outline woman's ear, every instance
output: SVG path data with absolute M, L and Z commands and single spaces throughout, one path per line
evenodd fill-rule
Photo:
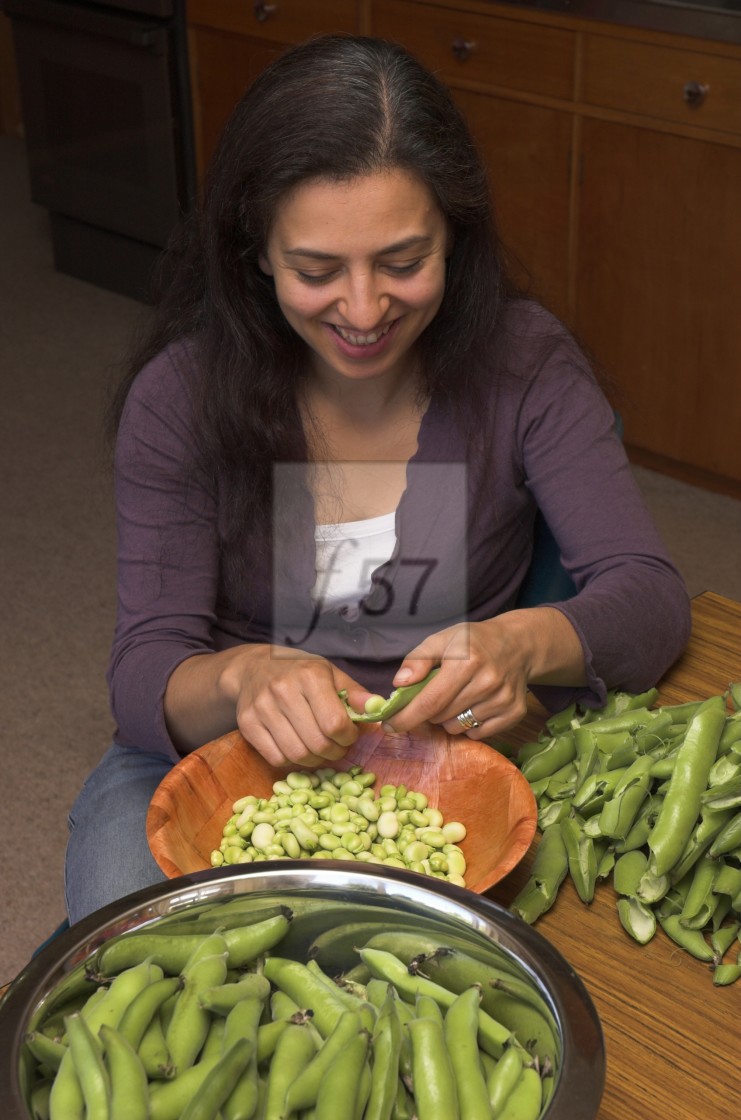
M 273 271 L 268 259 L 263 253 L 260 253 L 258 257 L 258 264 L 263 273 L 270 276 L 273 276 Z

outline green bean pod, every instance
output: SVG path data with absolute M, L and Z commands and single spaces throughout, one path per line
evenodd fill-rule
M 487 1091 L 492 1114 L 495 1118 L 500 1116 L 506 1102 L 520 1078 L 523 1068 L 525 1057 L 522 1051 L 515 1047 L 509 1047 L 504 1052 L 487 1078 Z
M 696 865 L 693 871 L 692 879 L 683 908 L 679 916 L 680 924 L 688 928 L 703 929 L 711 919 L 718 901 L 718 896 L 713 893 L 713 888 L 719 870 L 717 862 L 704 856 Z
M 291 1084 L 309 1064 L 316 1052 L 314 1040 L 304 1024 L 289 1023 L 279 1040 L 268 1071 L 265 1105 L 264 1120 L 283 1120 L 287 1110 L 286 1106 L 287 1094 Z
M 179 975 L 194 952 L 204 941 L 204 933 L 184 933 L 171 936 L 164 929 L 160 932 L 128 933 L 106 942 L 96 953 L 91 964 L 98 976 L 105 977 L 118 974 L 147 960 L 163 969 L 164 973 L 171 976 Z
M 614 789 L 611 799 L 605 803 L 600 813 L 599 824 L 602 834 L 615 839 L 623 839 L 627 836 L 637 817 L 643 803 L 648 795 L 651 781 L 650 770 L 653 764 L 650 755 L 640 755 L 628 768 Z
M 362 1120 L 392 1120 L 398 1092 L 401 1048 L 402 1044 L 402 1027 L 396 1007 L 396 999 L 390 989 L 379 1014 L 372 1038 L 373 1059 L 369 1097 Z
M 536 1068 L 525 1066 L 522 1071 L 519 1079 L 506 1101 L 500 1115 L 496 1120 L 537 1120 L 541 1113 L 543 1089 L 540 1074 Z
M 325 1040 L 331 1032 L 346 1007 L 339 996 L 335 994 L 303 964 L 286 958 L 267 957 L 264 967 L 264 975 L 280 990 L 292 998 L 299 1007 L 309 1007 L 313 1010 L 315 1026 Z
M 172 1017 L 165 1032 L 165 1039 L 171 1059 L 177 1071 L 181 1072 L 193 1064 L 208 1034 L 211 1018 L 208 1012 L 199 1003 L 200 994 L 205 989 L 224 983 L 227 969 L 227 953 L 221 953 L 196 959 L 186 967 L 183 973 L 185 983 L 183 989 L 176 996 Z
M 51 1071 L 58 1070 L 62 1060 L 68 1049 L 66 1044 L 48 1037 L 40 1030 L 27 1033 L 24 1038 L 24 1044 L 38 1063 Z
M 726 854 L 741 846 L 741 811 L 729 819 L 712 842 L 708 850 L 708 855 L 712 858 L 716 858 Z
M 361 958 L 368 966 L 372 974 L 393 984 L 401 996 L 410 1002 L 415 1001 L 418 994 L 428 995 L 447 1011 L 457 996 L 446 988 L 417 974 L 411 974 L 405 965 L 391 953 L 382 950 L 367 948 L 359 950 Z M 505 1046 L 512 1040 L 511 1032 L 483 1010 L 479 1010 L 479 1046 L 497 1058 Z
M 347 712 L 353 722 L 366 723 L 375 723 L 384 721 L 396 714 L 412 700 L 439 672 L 439 666 L 432 669 L 422 681 L 394 689 L 386 700 L 381 697 L 372 696 L 366 703 L 366 710 L 362 713 L 354 710 L 347 701 L 347 690 L 341 690 L 338 694 L 343 701 Z
M 675 943 L 697 959 L 712 964 L 714 955 L 711 947 L 707 942 L 700 930 L 686 928 L 680 924 L 680 914 L 672 914 L 663 916 L 659 913 L 658 920 L 663 930 Z
M 222 1044 L 226 1021 L 220 1018 L 213 1021 L 203 1048 L 197 1063 L 186 1069 L 172 1080 L 159 1082 L 150 1087 L 150 1120 L 180 1120 L 183 1112 L 198 1091 L 211 1070 L 219 1061 L 222 1056 Z
M 65 1020 L 70 1050 L 84 1099 L 86 1120 L 110 1120 L 110 1110 L 111 1088 L 109 1074 L 104 1062 L 102 1047 L 82 1015 L 78 1013 L 68 1016 Z
M 253 1051 L 253 1043 L 246 1039 L 242 1038 L 236 1040 L 214 1065 L 207 1075 L 182 1114 L 180 1120 L 214 1120 L 220 1109 L 230 1097 L 240 1077 L 246 1069 Z
M 597 862 L 593 839 L 586 835 L 583 828 L 574 816 L 561 821 L 561 832 L 567 854 L 569 873 L 582 903 L 590 903 L 594 897 L 597 875 Z
M 246 1040 L 250 1045 L 250 1055 L 245 1067 L 238 1075 L 231 1092 L 222 1104 L 222 1120 L 248 1120 L 254 1114 L 258 1100 L 258 1049 L 259 1025 L 267 995 L 253 994 L 244 998 L 231 1009 L 226 1016 L 222 1046 L 224 1054 L 239 1040 Z
M 369 1036 L 367 1031 L 361 1030 L 348 1041 L 329 1067 L 320 1085 L 315 1111 L 316 1120 L 356 1120 L 359 1098 L 367 1062 Z
M 654 873 L 659 876 L 669 873 L 680 860 L 700 810 L 702 796 L 707 784 L 708 774 L 717 754 L 718 744 L 725 721 L 725 703 L 721 697 L 714 697 L 703 703 L 692 718 L 677 756 L 673 774 L 657 821 L 649 836 L 648 843 L 651 854 L 650 860 Z
M 284 912 L 258 923 L 246 926 L 231 928 L 222 932 L 229 957 L 228 962 L 230 968 L 243 968 L 250 964 L 281 942 L 288 931 L 291 920 Z
M 620 898 L 617 902 L 617 913 L 622 926 L 630 936 L 640 944 L 646 944 L 655 936 L 656 926 L 656 916 L 652 908 L 642 902 L 636 897 L 631 896 Z
M 481 1000 L 481 987 L 473 986 L 456 997 L 445 1013 L 444 1028 L 444 1037 L 454 1075 L 460 1112 L 462 1120 L 491 1120 L 492 1113 L 485 1079 L 479 1055 L 478 1038 L 479 1007 Z
M 418 1120 L 459 1120 L 460 1115 L 455 1076 L 445 1042 L 443 1028 L 435 1019 L 412 1019 L 408 1026 L 411 1038 L 413 1058 L 413 1092 Z
M 576 756 L 576 748 L 573 733 L 567 732 L 549 740 L 537 753 L 521 762 L 520 770 L 530 783 L 535 782 L 546 777 L 551 777 L 555 772 L 573 761 Z
M 534 922 L 553 905 L 560 886 L 568 871 L 568 857 L 560 824 L 550 826 L 543 831 L 532 865 L 528 882 L 511 904 L 510 909 L 524 920 L 530 923 Z
M 124 970 L 115 976 L 104 998 L 95 1001 L 93 1006 L 89 1001 L 80 1012 L 88 1025 L 93 1035 L 97 1036 L 99 1029 L 104 1024 L 118 1029 L 123 1016 L 134 999 L 154 982 L 163 978 L 163 970 L 158 966 L 147 959 Z
M 639 883 L 647 868 L 648 858 L 642 850 L 632 850 L 620 856 L 615 863 L 613 874 L 613 886 L 617 893 L 621 895 L 631 897 L 635 896 Z
M 134 1049 L 137 1050 L 147 1028 L 163 1003 L 181 989 L 184 982 L 181 976 L 176 977 L 164 977 L 149 984 L 134 998 L 126 1009 L 119 1023 L 118 1030 Z
M 110 1120 L 149 1120 L 149 1096 L 147 1075 L 135 1049 L 125 1037 L 114 1028 L 103 1025 L 100 1029 L 100 1036 L 105 1052 L 105 1059 L 110 1079 Z
M 212 1013 L 227 1016 L 236 1004 L 248 998 L 255 998 L 264 1003 L 268 998 L 270 993 L 270 984 L 266 977 L 259 973 L 247 973 L 239 981 L 223 984 L 203 991 L 199 996 L 199 1002 L 202 1007 Z
M 737 921 L 729 925 L 720 927 L 712 932 L 711 937 L 711 943 L 714 953 L 714 964 L 718 965 L 722 963 L 724 955 L 736 939 L 741 928 L 741 924 Z
M 69 1050 L 62 1060 L 51 1087 L 49 1097 L 49 1114 L 50 1120 L 85 1120 L 85 1101 L 72 1054 Z
M 342 1013 L 334 1028 L 308 1064 L 290 1085 L 287 1091 L 286 1106 L 288 1112 L 298 1112 L 312 1107 L 316 1104 L 320 1085 L 330 1066 L 353 1036 L 360 1032 L 362 1025 L 359 1012 L 348 1009 Z
M 175 1068 L 172 1062 L 166 1042 L 161 1018 L 159 1014 L 155 1014 L 145 1029 L 137 1049 L 137 1053 L 150 1080 L 171 1079 L 175 1074 Z

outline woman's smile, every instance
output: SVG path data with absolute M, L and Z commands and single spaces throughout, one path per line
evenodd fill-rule
M 314 371 L 322 378 L 336 379 L 401 378 L 410 370 L 410 353 L 421 333 L 434 317 L 443 299 L 448 236 L 445 219 L 428 189 L 417 178 L 399 169 L 338 182 L 318 180 L 303 184 L 280 203 L 260 265 L 274 280 L 276 297 L 286 319 L 310 348 Z

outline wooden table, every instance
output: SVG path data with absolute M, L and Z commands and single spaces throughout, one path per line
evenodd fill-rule
M 726 988 L 714 988 L 711 968 L 676 947 L 660 930 L 647 946 L 640 946 L 623 931 L 616 914 L 616 895 L 609 881 L 599 885 L 593 903 L 586 908 L 567 879 L 552 908 L 535 926 L 566 958 L 590 991 L 603 1026 L 607 1055 L 607 1081 L 598 1120 L 739 1120 L 741 1116 L 741 982 Z M 693 633 L 685 653 L 660 684 L 660 702 L 673 703 L 721 694 L 730 681 L 741 681 L 741 604 L 707 592 L 693 600 Z M 491 897 L 507 906 L 526 880 L 534 849 L 502 885 L 492 888 Z M 542 724 L 542 714 L 533 712 L 512 737 L 514 743 L 534 738 Z

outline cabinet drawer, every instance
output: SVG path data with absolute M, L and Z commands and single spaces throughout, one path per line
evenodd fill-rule
M 273 0 L 267 3 L 256 0 L 187 0 L 187 23 L 218 30 L 230 31 L 256 38 L 263 38 L 274 42 L 290 44 L 322 32 L 357 32 L 357 0 L 322 0 L 322 4 L 308 3 L 304 0 Z
M 656 46 L 629 40 L 619 40 L 597 35 L 589 35 L 585 43 L 583 99 L 588 103 L 672 121 L 741 133 L 741 59 L 707 55 L 694 51 Z
M 409 3 L 404 0 L 375 0 L 372 9 L 372 34 L 399 41 L 450 85 L 462 80 L 562 99 L 572 99 L 576 36 L 569 31 L 459 10 L 442 9 L 433 5 Z

